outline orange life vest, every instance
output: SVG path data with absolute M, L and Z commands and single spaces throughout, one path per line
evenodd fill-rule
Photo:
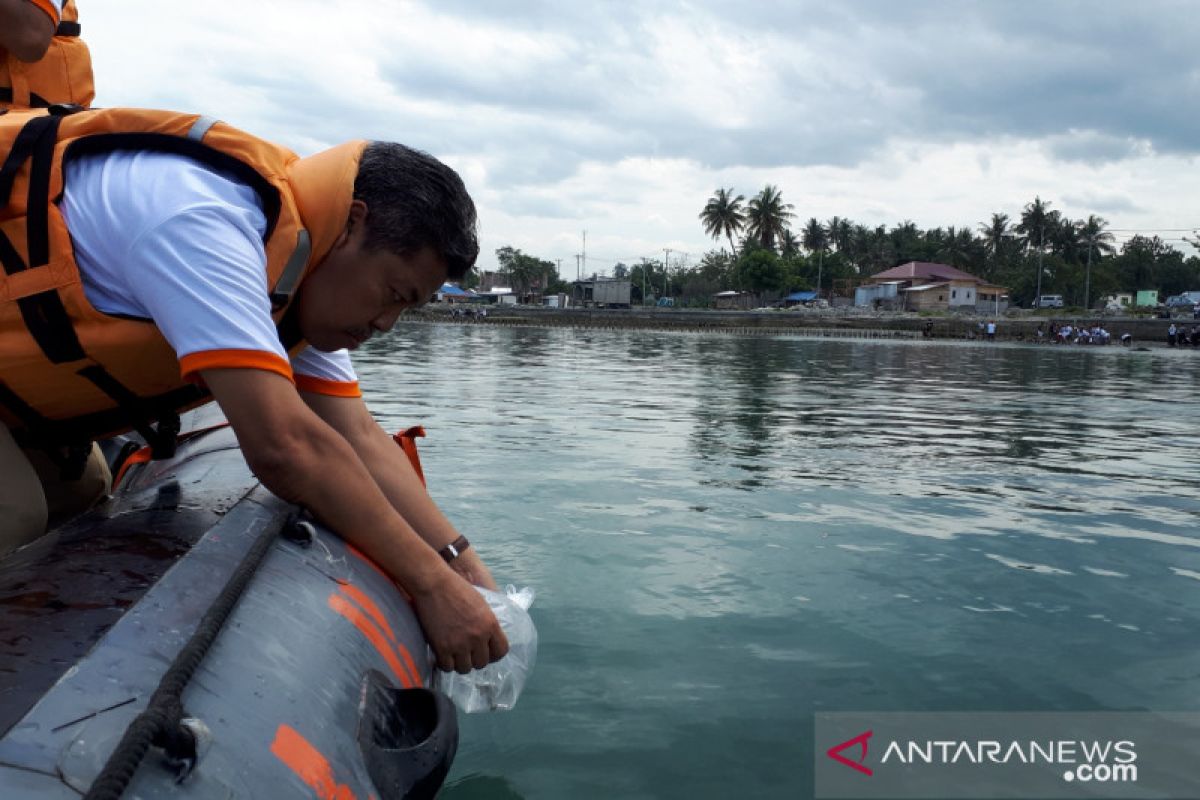
M 55 104 L 74 104 L 88 108 L 94 99 L 94 84 L 90 53 L 86 44 L 80 37 L 81 28 L 74 0 L 66 0 L 63 5 L 61 19 L 46 54 L 38 62 L 24 63 L 0 47 L 0 108 L 42 108 Z
M 175 352 L 150 321 L 114 317 L 95 310 L 85 297 L 67 225 L 56 203 L 64 189 L 64 163 L 73 158 L 116 150 L 151 150 L 179 154 L 219 168 L 256 189 L 266 215 L 267 284 L 283 342 L 292 349 L 303 343 L 284 314 L 305 272 L 324 258 L 345 226 L 353 196 L 353 186 L 365 141 L 351 142 L 305 158 L 212 119 L 194 114 L 132 109 L 102 109 L 60 115 L 45 111 L 10 112 L 0 117 L 0 243 L 0 418 L 23 444 L 66 446 L 134 428 L 151 442 L 157 435 L 168 447 L 174 436 L 151 427 L 156 420 L 168 426 L 177 412 L 206 401 L 204 389 L 182 380 Z

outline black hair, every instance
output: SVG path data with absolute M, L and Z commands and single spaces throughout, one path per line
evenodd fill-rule
M 477 217 L 475 206 L 460 177 L 455 171 L 428 154 L 397 143 L 375 141 L 368 144 L 362 156 L 354 186 L 354 197 L 367 205 L 365 245 L 370 250 L 385 249 L 399 255 L 409 255 L 427 245 L 445 259 L 449 279 L 461 280 L 474 264 L 478 256 Z

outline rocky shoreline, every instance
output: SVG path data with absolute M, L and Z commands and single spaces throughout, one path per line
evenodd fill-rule
M 487 306 L 485 316 L 455 313 L 451 305 L 431 304 L 408 316 L 408 321 L 446 322 L 539 327 L 575 327 L 595 329 L 645 329 L 721 333 L 775 335 L 786 334 L 838 338 L 923 339 L 928 324 L 933 338 L 970 340 L 979 337 L 979 323 L 989 318 L 973 315 L 922 316 L 903 312 L 872 312 L 850 308 L 789 310 L 727 311 L 655 308 L 611 309 L 562 309 L 516 306 Z M 997 341 L 1036 341 L 1039 322 L 1045 330 L 1052 320 L 1073 325 L 1099 323 L 1113 335 L 1114 341 L 1123 333 L 1131 333 L 1136 343 L 1165 342 L 1171 320 L 1098 315 L 1016 316 L 1011 313 L 997 317 Z M 1175 319 L 1176 324 L 1193 325 L 1190 313 L 1186 319 Z

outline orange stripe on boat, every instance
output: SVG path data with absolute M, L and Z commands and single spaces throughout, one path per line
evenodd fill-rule
M 337 784 L 330 762 L 299 733 L 289 726 L 281 724 L 277 730 L 270 751 L 294 772 L 303 782 L 311 788 L 320 800 L 357 800 L 353 790 L 345 784 Z
M 411 688 L 418 685 L 392 649 L 378 628 L 354 605 L 336 593 L 330 595 L 328 603 L 331 608 L 351 622 L 373 645 L 391 669 L 394 675 L 405 688 Z
M 394 645 L 397 641 L 395 635 L 382 611 L 366 593 L 351 584 L 345 584 L 340 587 L 342 592 L 346 594 L 361 606 L 387 636 Z
M 383 612 L 379 607 L 365 592 L 350 584 L 341 585 L 342 591 L 352 598 L 365 610 L 384 632 L 402 659 L 410 675 L 420 684 L 420 673 L 408 648 L 397 639 Z
M 404 644 L 397 642 L 396 648 L 404 662 L 410 674 L 414 680 L 414 685 L 419 686 L 423 684 L 420 673 L 408 649 Z

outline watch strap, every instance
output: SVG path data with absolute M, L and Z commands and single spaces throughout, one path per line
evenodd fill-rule
M 439 550 L 438 553 L 447 563 L 451 563 L 470 547 L 470 543 L 464 535 L 459 537 Z

